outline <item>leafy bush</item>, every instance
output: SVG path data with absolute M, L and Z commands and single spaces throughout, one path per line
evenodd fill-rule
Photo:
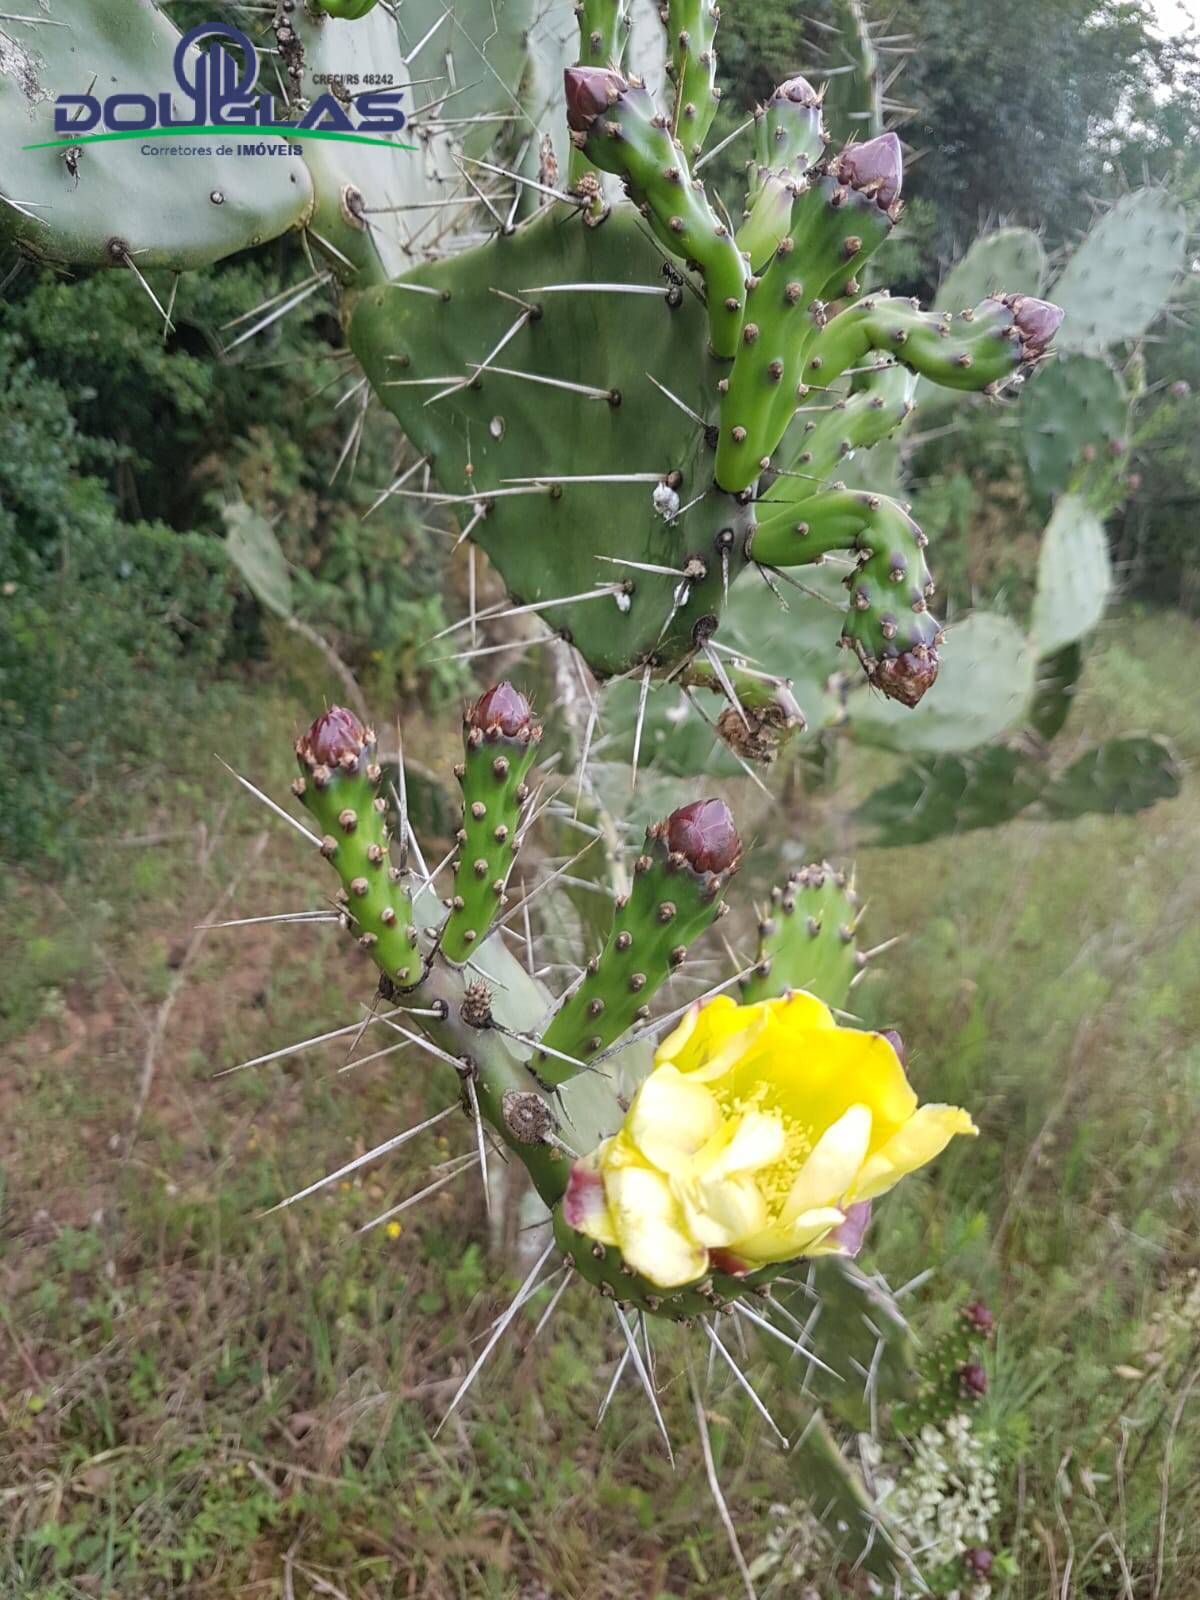
M 231 606 L 222 550 L 211 536 L 176 533 L 161 523 L 123 520 L 107 485 L 90 468 L 110 465 L 113 454 L 79 434 L 62 388 L 15 355 L 11 339 L 0 344 L 0 719 L 6 729 L 6 759 L 0 772 L 0 842 L 17 852 L 65 846 L 61 806 L 69 792 L 79 799 L 120 774 L 121 767 L 156 748 L 173 704 L 182 708 L 220 658 L 227 643 Z

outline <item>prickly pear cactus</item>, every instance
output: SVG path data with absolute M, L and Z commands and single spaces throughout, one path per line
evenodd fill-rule
M 1098 356 L 1114 344 L 1139 337 L 1161 312 L 1185 267 L 1186 225 L 1183 208 L 1163 190 L 1147 187 L 1122 197 L 1103 215 L 1071 257 L 1051 291 L 1064 310 L 1065 322 L 1059 344 L 1067 351 Z
M 666 1436 L 648 1340 L 664 1319 L 694 1329 L 702 1352 L 749 1394 L 765 1423 L 786 1443 L 779 1418 L 796 1425 L 798 1477 L 821 1476 L 871 1571 L 889 1577 L 904 1548 L 899 1531 L 874 1546 L 878 1509 L 841 1452 L 834 1429 L 869 1425 L 878 1405 L 913 1391 L 906 1324 L 884 1289 L 853 1266 L 875 1199 L 973 1125 L 964 1110 L 916 1104 L 897 1036 L 849 1026 L 841 1008 L 863 969 L 854 889 L 828 866 L 798 870 L 781 890 L 755 965 L 714 982 L 696 962 L 697 948 L 724 910 L 743 852 L 732 814 L 721 799 L 696 798 L 650 826 L 627 867 L 628 891 L 611 902 L 597 949 L 580 950 L 576 975 L 555 998 L 539 979 L 537 946 L 548 931 L 564 951 L 559 885 L 577 859 L 530 877 L 537 887 L 514 899 L 513 872 L 543 812 L 584 834 L 584 853 L 619 834 L 592 799 L 583 824 L 561 789 L 539 801 L 551 755 L 527 695 L 499 682 L 467 706 L 463 722 L 462 823 L 454 850 L 431 874 L 411 821 L 402 767 L 393 783 L 381 766 L 374 733 L 347 709 L 330 707 L 297 739 L 294 796 L 304 824 L 242 778 L 241 782 L 302 832 L 337 880 L 335 913 L 316 914 L 342 928 L 375 978 L 375 996 L 360 1020 L 320 1038 L 382 1033 L 427 1076 L 445 1076 L 445 1109 L 280 1202 L 286 1207 L 459 1114 L 467 1137 L 429 1189 L 479 1168 L 485 1181 L 493 1150 L 524 1167 L 545 1208 L 542 1254 L 448 1408 L 459 1407 L 491 1351 L 532 1293 L 556 1280 L 610 1303 L 625 1353 L 612 1387 L 629 1365 Z M 796 1410 L 789 1380 L 765 1398 L 742 1369 L 730 1336 L 734 1328 L 811 1365 L 814 1385 Z M 797 1271 L 810 1275 L 803 1312 L 820 1305 L 826 1325 L 810 1339 L 790 1286 Z M 835 1394 L 830 1385 L 860 1366 L 874 1375 L 860 1403 Z M 260 1067 L 314 1043 L 305 1041 L 242 1065 Z M 818 1402 L 829 1420 L 807 1414 Z
M 914 706 L 935 680 L 943 631 L 928 606 L 934 590 L 921 531 L 888 495 L 842 488 L 836 472 L 846 454 L 882 440 L 908 417 L 913 373 L 952 389 L 996 392 L 1043 355 L 1059 321 L 1056 309 L 1028 296 L 985 298 L 977 308 L 941 316 L 860 288 L 859 273 L 898 219 L 902 158 L 895 134 L 830 147 L 819 97 L 802 77 L 787 81 L 760 110 L 743 224 L 735 234 L 694 174 L 714 105 L 715 13 L 697 4 L 666 9 L 669 99 L 660 106 L 622 58 L 624 14 L 616 4 L 581 8 L 580 66 L 566 71 L 567 112 L 575 160 L 568 188 L 542 185 L 542 213 L 468 252 L 357 294 L 348 335 L 375 388 L 435 469 L 443 498 L 504 578 L 516 608 L 541 613 L 548 626 L 574 643 L 600 677 L 671 675 L 715 654 L 730 586 L 749 566 L 785 572 L 842 551 L 854 564 L 842 641 L 884 695 Z M 853 384 L 857 371 L 892 366 L 872 388 Z M 616 176 L 630 201 L 611 203 L 601 175 Z

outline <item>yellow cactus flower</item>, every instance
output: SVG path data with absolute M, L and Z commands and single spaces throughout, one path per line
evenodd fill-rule
M 660 1288 L 675 1288 L 698 1280 L 712 1266 L 737 1274 L 802 1256 L 855 1252 L 871 1201 L 939 1154 L 954 1135 L 978 1132 L 966 1110 L 946 1105 L 919 1105 L 891 1041 L 879 1034 L 839 1027 L 827 1006 L 807 993 L 741 1007 L 727 996 L 693 1008 L 657 1051 L 654 1068 L 634 1097 L 621 1130 L 574 1166 L 564 1203 L 565 1221 L 589 1237 L 620 1250 L 624 1261 Z

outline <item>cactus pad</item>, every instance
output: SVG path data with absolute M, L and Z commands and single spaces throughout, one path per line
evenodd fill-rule
M 1046 268 L 1045 253 L 1038 235 L 1029 229 L 1009 226 L 981 235 L 944 277 L 934 300 L 935 310 L 955 312 L 976 304 L 987 295 L 1002 292 L 1039 295 Z
M 705 320 L 695 298 L 664 272 L 661 254 L 630 207 L 618 207 L 598 229 L 553 206 L 508 237 L 439 265 L 420 268 L 397 286 L 373 286 L 357 300 L 349 338 L 378 392 L 418 447 L 431 457 L 443 490 L 461 500 L 464 525 L 487 506 L 471 535 L 489 555 L 518 603 L 542 604 L 608 587 L 609 593 L 547 609 L 546 624 L 570 637 L 600 674 L 619 673 L 658 652 L 667 660 L 689 646 L 694 628 L 710 629 L 722 601 L 722 553 L 732 575 L 741 569 L 748 509 L 711 488 L 712 454 L 705 429 L 651 382 L 654 378 L 701 418 L 715 397 L 704 365 Z M 576 288 L 544 293 L 544 285 L 626 284 L 653 292 L 620 293 Z M 618 564 L 622 561 L 670 569 L 665 575 Z M 434 296 L 413 291 L 412 284 L 435 288 Z
M 1091 632 L 1103 616 L 1112 589 L 1113 579 L 1106 532 L 1097 514 L 1078 495 L 1062 495 L 1045 530 L 1039 554 L 1037 584 L 1031 622 L 1031 640 L 1039 655 L 1048 655 Z
M 1080 467 L 1103 453 L 1122 453 L 1126 446 L 1129 421 L 1129 397 L 1120 376 L 1103 358 L 1069 355 L 1044 365 L 1026 386 L 1020 410 L 1020 429 L 1031 488 L 1038 499 L 1048 503 L 1065 490 Z
M 1163 310 L 1185 266 L 1186 223 L 1183 208 L 1164 191 L 1146 187 L 1122 197 L 1090 231 L 1054 285 L 1052 294 L 1066 314 L 1058 345 L 1066 351 L 1097 355 L 1113 344 L 1140 336 Z
M 753 974 L 742 985 L 742 999 L 749 1004 L 798 989 L 812 993 L 832 1007 L 844 1007 L 853 980 L 863 963 L 854 938 L 859 904 L 851 881 L 826 863 L 806 866 L 791 873 L 783 886 L 773 889 L 771 906 L 759 925 L 758 963 Z
M 302 158 L 286 154 L 279 135 L 253 136 L 265 153 L 258 158 L 201 153 L 220 141 L 210 139 L 186 158 L 173 157 L 156 143 L 154 155 L 143 154 L 139 138 L 84 143 L 85 128 L 68 145 L 54 127 L 54 104 L 58 95 L 106 94 L 116 85 L 124 95 L 157 97 L 174 83 L 174 56 L 181 34 L 160 9 L 141 0 L 83 0 L 72 7 L 70 25 L 51 25 L 41 16 L 0 18 L 0 201 L 0 229 L 41 260 L 84 266 L 190 269 L 205 266 L 283 233 L 306 219 L 313 200 L 312 183 Z M 194 75 L 200 51 L 192 45 L 188 57 Z

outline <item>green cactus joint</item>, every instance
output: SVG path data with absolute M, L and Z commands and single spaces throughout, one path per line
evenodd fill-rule
M 348 929 L 397 991 L 417 986 L 424 976 L 410 896 L 402 886 L 403 871 L 390 863 L 386 800 L 380 796 L 382 773 L 375 760 L 375 735 L 351 712 L 335 705 L 318 718 L 294 746 L 303 775 L 293 783 L 293 792 L 319 824 L 322 832 L 322 852 L 343 880 L 338 897 Z
M 716 357 L 730 360 L 737 352 L 746 295 L 747 266 L 727 226 L 718 218 L 701 186 L 693 182 L 684 150 L 672 139 L 666 120 L 642 85 L 611 69 L 572 67 L 564 75 L 568 122 L 573 143 L 598 167 L 623 178 L 630 196 L 671 254 L 696 263 L 705 277 L 710 344 Z
M 355 20 L 362 18 L 374 8 L 379 0 L 317 0 L 318 8 L 334 19 Z
M 689 947 L 722 912 L 722 894 L 740 859 L 741 847 L 732 816 L 721 800 L 700 800 L 682 808 L 647 830 L 645 850 L 636 862 L 631 893 L 616 907 L 611 930 L 601 954 L 589 961 L 582 982 L 564 1001 L 544 1032 L 543 1045 L 585 1063 L 649 1015 L 648 1002 L 683 961 Z M 568 1080 L 577 1069 L 543 1050 L 535 1055 L 533 1066 L 540 1079 L 552 1085 Z
M 745 320 L 733 370 L 722 395 L 715 477 L 724 490 L 736 493 L 749 487 L 764 469 L 791 422 L 798 401 L 805 396 L 806 355 L 825 323 L 825 302 L 858 293 L 856 272 L 887 236 L 900 214 L 901 154 L 898 138 L 890 132 L 864 145 L 850 145 L 831 162 L 829 170 L 804 185 L 793 203 L 789 227 L 761 275 L 750 276 Z
M 797 989 L 812 993 L 832 1007 L 843 1007 L 856 976 L 865 968 L 865 958 L 856 943 L 856 929 L 860 911 L 852 880 L 826 863 L 803 866 L 790 874 L 783 886 L 773 889 L 771 908 L 759 924 L 758 963 L 753 973 L 741 984 L 743 1003 L 756 1003 Z
M 858 552 L 859 564 L 848 580 L 850 603 L 842 641 L 854 649 L 870 681 L 889 697 L 914 707 L 936 678 L 943 630 L 927 607 L 935 589 L 923 553 L 928 540 L 903 507 L 889 497 L 834 487 L 759 526 L 750 541 L 751 558 L 771 566 L 803 565 L 839 548 Z
M 508 879 L 515 860 L 520 826 L 529 797 L 526 779 L 543 732 L 523 694 L 504 681 L 489 689 L 467 709 L 464 719 L 464 761 L 455 769 L 463 792 L 463 810 L 450 911 L 440 936 L 440 949 L 447 959 L 461 965 L 482 941 L 505 902 Z
M 893 1407 L 893 1421 L 900 1434 L 915 1438 L 925 1426 L 942 1424 L 969 1404 L 979 1401 L 987 1391 L 987 1373 L 979 1357 L 981 1348 L 991 1339 L 995 1326 L 993 1313 L 983 1301 L 974 1301 L 961 1309 L 952 1327 L 930 1345 L 918 1364 L 916 1394 Z
M 579 27 L 579 59 L 581 64 L 596 67 L 618 67 L 624 52 L 628 37 L 629 21 L 625 0 L 582 0 L 575 6 Z
M 1034 365 L 1043 355 L 1062 321 L 1063 312 L 1051 303 L 1024 296 L 988 297 L 976 308 L 958 313 L 921 312 L 916 303 L 874 294 L 830 321 L 811 346 L 804 373 L 809 381 L 827 383 L 850 367 L 860 365 L 870 350 L 889 351 L 906 366 L 946 388 L 994 394 L 1024 368 Z
M 755 113 L 756 160 L 751 168 L 744 221 L 736 236 L 739 249 L 748 256 L 755 270 L 768 260 L 790 229 L 793 203 L 809 171 L 821 157 L 827 138 L 821 114 L 821 98 L 805 78 L 797 76 L 781 84 Z
M 721 92 L 716 86 L 716 63 L 715 36 L 720 15 L 718 7 L 707 0 L 668 0 L 664 17 L 668 35 L 667 75 L 673 85 L 674 95 L 671 123 L 673 135 L 680 140 L 691 159 L 699 157 L 718 107 Z
M 890 437 L 913 414 L 917 376 L 888 357 L 877 356 L 874 368 L 869 373 L 856 375 L 852 392 L 815 417 L 799 409 L 782 442 L 777 459 L 781 472 L 758 497 L 757 526 L 772 526 L 775 519 L 787 517 L 787 508 L 811 499 L 834 474 L 836 469 L 857 451 L 868 449 Z

